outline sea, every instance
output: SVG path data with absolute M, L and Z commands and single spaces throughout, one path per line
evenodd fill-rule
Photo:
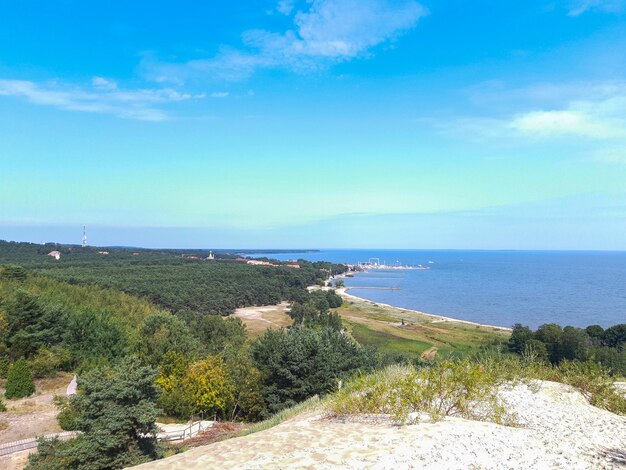
M 418 250 L 322 250 L 316 252 L 254 254 L 280 260 L 299 259 L 354 264 L 378 257 L 385 265 L 427 265 L 429 270 L 394 270 L 359 273 L 345 280 L 350 294 L 373 301 L 434 314 L 491 325 L 509 327 L 518 322 L 534 329 L 545 323 L 584 327 L 595 323 L 604 327 L 626 322 L 626 252 L 538 251 Z

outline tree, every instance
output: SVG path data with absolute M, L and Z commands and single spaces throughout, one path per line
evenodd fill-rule
M 10 367 L 5 388 L 5 395 L 7 399 L 22 398 L 32 395 L 35 391 L 35 387 L 30 369 L 25 359 L 20 358 Z
M 235 317 L 223 318 L 213 315 L 203 315 L 193 322 L 193 329 L 194 333 L 199 340 L 204 351 L 209 354 L 222 354 L 229 346 L 233 348 L 238 349 L 242 347 L 246 340 L 246 326 L 239 318 Z
M 51 346 L 60 343 L 65 322 L 65 316 L 63 311 L 49 306 L 44 306 L 37 297 L 20 288 L 16 293 L 15 299 L 7 305 L 6 310 L 9 334 L 7 339 L 10 349 L 12 358 L 33 355 L 41 346 Z
M 158 378 L 156 379 L 156 383 L 161 392 L 158 401 L 158 405 L 167 415 L 187 419 L 192 415 L 194 411 L 192 401 L 190 396 L 184 388 L 184 382 L 190 362 L 187 357 L 175 351 L 168 351 L 163 357 Z
M 209 356 L 205 359 L 191 363 L 187 362 L 183 356 L 177 353 L 168 353 L 162 366 L 160 375 L 156 382 L 163 392 L 158 402 L 167 414 L 183 418 L 188 418 L 193 414 L 202 412 L 220 417 L 228 417 L 234 405 L 234 388 L 231 382 L 221 357 L 217 356 Z
M 604 333 L 604 329 L 599 325 L 590 325 L 585 328 L 586 331 L 588 335 L 592 338 L 600 338 L 602 337 Z
M 265 406 L 263 398 L 263 384 L 260 371 L 256 368 L 247 348 L 240 348 L 236 350 L 230 348 L 225 355 L 225 364 L 228 375 L 233 385 L 234 391 L 234 403 L 232 411 L 230 414 L 233 420 L 240 417 L 250 421 L 254 421 L 260 418 L 264 412 Z
M 603 335 L 603 340 L 606 346 L 610 347 L 614 347 L 619 349 L 623 348 L 624 344 L 626 341 L 626 324 L 618 324 L 606 329 Z
M 170 313 L 164 312 L 160 312 L 146 317 L 141 328 L 141 341 L 140 346 L 141 356 L 149 363 L 154 366 L 158 365 L 167 352 L 175 351 L 187 355 L 193 353 L 197 346 L 196 341 L 183 321 Z
M 589 349 L 591 345 L 591 341 L 588 335 L 584 329 L 566 326 L 563 331 L 560 347 L 560 359 L 575 360 L 583 361 L 587 360 Z
M 75 398 L 79 416 L 77 420 L 77 428 L 84 433 L 78 440 L 74 455 L 79 463 L 79 467 L 98 469 L 121 468 L 156 458 L 156 427 L 155 423 L 158 412 L 155 403 L 158 396 L 158 391 L 154 383 L 155 373 L 151 367 L 142 366 L 139 360 L 134 357 L 123 358 L 113 369 L 96 369 L 77 379 L 80 392 Z
M 534 338 L 544 343 L 548 352 L 549 360 L 553 363 L 558 363 L 562 358 L 561 344 L 562 340 L 563 332 L 562 328 L 556 324 L 553 323 L 549 324 L 542 324 L 537 330 Z
M 234 389 L 226 372 L 223 361 L 219 356 L 210 356 L 203 360 L 192 363 L 187 371 L 183 385 L 186 394 L 189 394 L 193 405 L 193 412 L 196 413 L 202 412 L 220 417 L 225 417 L 234 404 Z
M 263 394 L 269 414 L 275 413 L 317 394 L 324 394 L 336 389 L 338 380 L 361 368 L 365 369 L 373 366 L 373 357 L 348 336 L 340 332 L 326 328 L 318 330 L 309 328 L 292 328 L 287 330 L 268 330 L 252 345 L 252 357 L 263 378 Z
M 518 323 L 513 326 L 511 337 L 509 339 L 507 344 L 509 351 L 519 354 L 523 353 L 525 349 L 525 345 L 527 341 L 534 338 L 534 334 L 529 328 Z
M 71 406 L 76 409 L 75 426 L 82 434 L 77 438 L 64 442 L 53 439 L 39 441 L 38 453 L 30 456 L 28 470 L 40 470 L 74 468 L 84 470 L 98 470 L 119 469 L 151 460 L 159 456 L 156 440 L 156 427 L 155 422 L 158 412 L 154 403 L 159 393 L 154 383 L 155 375 L 153 368 L 142 365 L 136 357 L 123 358 L 115 367 L 95 369 L 78 378 L 79 394 L 71 398 Z
M 128 339 L 121 324 L 104 311 L 87 308 L 85 309 L 71 311 L 67 318 L 67 325 L 64 337 L 65 343 L 75 357 L 81 360 L 98 360 L 103 357 L 111 361 L 119 357 L 124 357 L 128 352 Z

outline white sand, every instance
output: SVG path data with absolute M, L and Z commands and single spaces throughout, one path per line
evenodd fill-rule
M 269 469 L 284 468 L 357 469 L 368 468 L 397 470 L 406 468 L 443 469 L 608 469 L 626 465 L 626 418 L 591 406 L 580 393 L 568 386 L 549 382 L 538 382 L 538 392 L 522 385 L 502 390 L 500 395 L 509 405 L 509 410 L 517 414 L 520 427 L 507 427 L 491 423 L 448 418 L 440 422 L 423 422 L 408 426 L 355 421 L 345 422 L 324 418 L 321 411 L 306 413 L 266 431 L 197 448 L 161 461 L 153 462 L 136 467 L 144 469 Z

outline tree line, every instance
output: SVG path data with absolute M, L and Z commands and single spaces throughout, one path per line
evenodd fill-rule
M 615 375 L 626 376 L 626 324 L 619 324 L 605 329 L 598 325 L 591 325 L 585 328 L 578 328 L 570 326 L 561 327 L 557 324 L 552 323 L 542 325 L 534 331 L 527 327 L 520 324 L 515 325 L 508 343 L 508 351 L 519 354 L 531 354 L 542 360 L 557 364 L 564 360 L 593 361 L 600 363 Z

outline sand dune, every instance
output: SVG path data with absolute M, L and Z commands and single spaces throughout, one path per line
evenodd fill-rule
M 537 382 L 536 387 L 521 385 L 501 389 L 500 396 L 509 406 L 510 411 L 517 414 L 518 427 L 508 427 L 491 423 L 449 418 L 439 422 L 421 422 L 415 425 L 397 426 L 385 420 L 342 420 L 325 418 L 321 410 L 305 413 L 266 431 L 197 448 L 170 458 L 135 467 L 145 469 L 272 469 L 280 468 L 359 469 L 364 468 L 387 469 L 419 468 L 432 469 L 599 469 L 620 468 L 626 465 L 626 418 L 591 406 L 579 392 L 566 385 L 549 382 Z

